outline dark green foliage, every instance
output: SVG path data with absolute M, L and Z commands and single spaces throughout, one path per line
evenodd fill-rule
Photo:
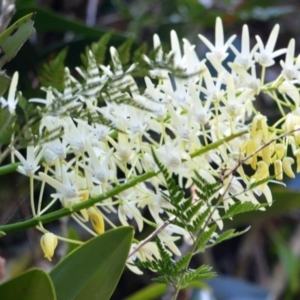
M 211 244 L 206 246 L 206 248 L 212 247 L 213 246 L 224 241 L 241 235 L 248 231 L 251 228 L 249 227 L 242 231 L 236 232 L 235 233 L 235 229 L 230 229 L 220 234 Z
M 95 58 L 96 62 L 97 65 L 104 64 L 107 50 L 107 46 L 109 42 L 112 37 L 112 33 L 108 32 L 107 32 L 96 42 L 92 43 L 91 46 L 87 47 L 86 48 L 85 54 L 81 54 L 81 59 L 83 64 L 87 69 L 88 65 L 88 53 L 90 50 L 93 54 Z
M 133 41 L 132 39 L 127 39 L 125 42 L 118 47 L 119 58 L 122 65 L 126 65 L 126 64 L 130 63 L 131 59 L 131 52 Z
M 250 202 L 246 202 L 242 203 L 236 203 L 230 206 L 226 213 L 222 216 L 222 219 L 225 219 L 230 218 L 238 214 L 255 210 L 258 210 L 263 207 L 267 205 L 265 204 L 254 204 Z
M 157 240 L 157 244 L 161 257 L 160 259 L 155 261 L 137 262 L 137 266 L 142 267 L 149 268 L 155 271 L 160 277 L 153 279 L 154 282 L 166 284 L 170 284 L 175 287 L 185 288 L 191 281 L 198 280 L 202 280 L 214 277 L 216 273 L 210 272 L 211 268 L 205 265 L 201 266 L 197 269 L 189 269 L 188 266 L 190 261 L 192 257 L 192 253 L 188 253 L 182 256 L 178 261 L 174 261 L 159 240 Z
M 201 281 L 209 279 L 215 277 L 217 274 L 215 272 L 211 272 L 212 267 L 205 265 L 203 265 L 196 269 L 188 269 L 184 275 L 183 275 L 181 283 L 181 288 L 185 288 L 186 287 L 193 281 Z
M 193 182 L 197 188 L 195 191 L 199 199 L 205 202 L 206 202 L 220 189 L 222 185 L 221 182 L 217 181 L 215 183 L 211 184 L 208 182 L 202 177 L 200 175 L 198 172 L 194 172 L 194 175 Z
M 214 221 L 211 218 L 213 211 L 213 207 L 207 206 L 203 199 L 207 202 L 212 195 L 216 194 L 220 187 L 220 183 L 213 184 L 209 184 L 199 175 L 196 176 L 196 187 L 202 191 L 196 194 L 201 195 L 201 201 L 193 200 L 193 197 L 186 198 L 183 191 L 178 185 L 175 180 L 171 177 L 169 172 L 159 160 L 152 148 L 152 154 L 157 165 L 165 180 L 166 191 L 161 193 L 166 201 L 172 204 L 173 209 L 164 209 L 173 215 L 172 222 L 190 232 L 192 238 L 197 246 L 196 252 L 203 251 L 211 240 L 217 229 L 217 224 L 208 225 Z M 158 248 L 161 256 L 160 260 L 156 261 L 139 263 L 140 266 L 146 267 L 154 270 L 161 276 L 154 280 L 159 283 L 171 284 L 175 287 L 185 288 L 192 280 L 201 280 L 213 277 L 215 274 L 211 272 L 209 267 L 203 266 L 195 270 L 189 269 L 189 264 L 193 254 L 193 250 L 185 255 L 176 262 L 171 257 L 162 244 L 158 241 Z M 208 207 L 199 215 L 199 212 L 204 204 Z M 206 228 L 205 232 L 200 228 Z
M 152 153 L 155 161 L 165 180 L 165 185 L 168 193 L 162 192 L 162 196 L 164 197 L 166 201 L 170 202 L 175 209 L 165 209 L 170 213 L 172 213 L 175 217 L 174 224 L 178 225 L 184 228 L 187 228 L 188 223 L 190 220 L 186 214 L 186 212 L 192 204 L 192 197 L 185 199 L 183 191 L 179 187 L 177 183 L 169 174 L 168 170 L 164 166 L 158 159 L 153 149 L 152 148 Z
M 146 43 L 142 43 L 134 52 L 132 58 L 133 56 L 133 61 L 141 61 L 143 57 L 142 57 L 147 51 L 147 45 Z
M 9 143 L 11 139 L 11 135 L 13 134 L 14 127 L 13 125 L 15 121 L 16 117 L 17 116 L 12 116 L 7 108 L 0 110 L 0 146 L 4 145 Z
M 192 234 L 196 234 L 199 231 L 201 227 L 203 227 L 209 216 L 211 212 L 211 208 L 209 207 L 208 207 L 192 221 L 192 224 L 188 224 L 188 231 L 194 233 Z M 201 206 L 201 202 L 199 202 L 196 207 Z
M 198 251 L 203 253 L 206 247 L 207 242 L 211 239 L 213 235 L 216 231 L 217 230 L 217 226 L 216 224 L 210 227 L 211 228 L 206 227 L 204 228 L 208 231 L 202 232 L 201 232 L 198 239 L 197 238 L 197 243 Z
M 48 87 L 50 86 L 56 89 L 61 92 L 64 90 L 64 84 L 65 70 L 64 72 L 65 67 L 64 62 L 68 52 L 67 48 L 65 48 L 58 53 L 54 59 L 52 59 L 47 63 L 43 65 L 41 71 L 39 75 L 39 79 L 41 83 L 42 86 Z

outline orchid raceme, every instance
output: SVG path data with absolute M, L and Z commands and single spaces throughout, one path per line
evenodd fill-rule
M 216 19 L 215 45 L 200 33 L 199 38 L 209 49 L 205 60 L 199 60 L 196 48 L 185 39 L 181 43 L 175 31 L 171 31 L 171 51 L 165 54 L 158 36 L 154 36 L 155 58 L 143 56 L 149 71 L 144 80 L 145 89 L 140 88 L 140 80 L 133 75 L 139 68 L 138 61 L 129 66 L 122 66 L 120 56 L 115 48 L 110 47 L 111 65 L 99 65 L 91 49 L 87 54 L 87 68 L 77 68 L 78 79 L 72 76 L 69 69 L 65 69 L 64 91 L 58 91 L 53 87 L 47 87 L 45 98 L 28 100 L 40 108 L 42 115 L 35 141 L 44 141 L 42 145 L 32 143 L 27 146 L 26 159 L 16 147 L 12 137 L 12 156 L 21 163 L 17 170 L 41 186 L 39 199 L 35 199 L 34 188 L 31 189 L 31 206 L 37 217 L 43 218 L 57 201 L 62 207 L 70 209 L 70 215 L 92 235 L 102 234 L 108 226 L 130 225 L 140 232 L 151 227 L 153 232 L 148 240 L 133 239 L 135 257 L 128 257 L 128 268 L 137 273 L 142 272 L 134 265 L 137 261 L 151 263 L 150 269 L 159 271 L 154 264 L 173 255 L 182 255 L 176 240 L 188 237 L 195 246 L 193 252 L 199 252 L 215 242 L 223 227 L 223 219 L 233 217 L 233 208 L 240 212 L 244 209 L 263 209 L 266 203 L 272 205 L 272 197 L 269 185 L 272 179 L 282 180 L 284 175 L 294 177 L 293 163 L 297 161 L 297 172 L 300 172 L 300 134 L 299 57 L 295 58 L 295 40 L 291 40 L 285 49 L 275 50 L 280 25 L 274 27 L 265 46 L 260 37 L 256 36 L 257 44 L 251 45 L 248 27 L 243 26 L 240 51 L 233 43 L 236 35 L 225 39 L 221 18 Z M 257 111 L 255 102 L 261 93 L 266 94 L 276 103 L 280 117 L 273 126 L 266 116 Z M 14 75 L 7 100 L 1 99 L 2 109 L 9 109 L 10 114 L 14 116 L 17 103 L 15 98 L 18 76 Z M 56 245 L 54 236 L 46 233 L 41 242 L 47 259 L 51 259 Z M 265 74 L 275 62 L 275 57 L 280 57 L 281 71 L 273 82 L 267 82 Z M 224 62 L 230 52 L 235 57 L 228 64 Z M 55 190 L 49 195 L 44 194 L 46 186 Z M 186 188 L 191 189 L 192 194 L 189 198 L 184 192 Z M 286 156 L 290 148 L 295 157 Z M 145 174 L 149 175 L 146 181 L 139 180 Z M 40 222 L 38 229 L 45 232 Z M 95 201 L 98 196 L 102 201 Z M 80 203 L 80 209 L 75 209 Z

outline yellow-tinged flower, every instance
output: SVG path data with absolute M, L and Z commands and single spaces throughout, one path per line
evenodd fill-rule
M 280 160 L 282 159 L 285 153 L 285 146 L 282 144 L 276 144 L 275 147 L 275 151 L 277 159 Z
M 268 130 L 267 119 L 266 117 L 260 114 L 257 114 L 253 119 L 251 129 L 251 137 L 253 141 L 255 151 L 261 147 L 270 140 L 270 135 Z M 266 163 L 268 166 L 271 162 L 271 157 L 274 151 L 274 147 L 270 145 L 263 147 L 261 151 L 256 155 L 261 156 Z M 252 162 L 252 167 L 253 169 L 254 162 Z
M 300 117 L 297 115 L 292 113 L 288 113 L 290 114 L 287 114 L 286 118 L 286 122 L 285 123 L 286 129 L 287 131 L 291 131 L 294 130 L 295 126 L 300 125 Z
M 283 160 L 283 170 L 286 175 L 291 178 L 295 178 L 295 175 L 293 171 L 291 166 L 294 162 L 294 159 L 291 157 L 285 157 Z
M 295 140 L 297 145 L 300 145 L 300 125 L 295 125 L 294 130 L 298 130 L 294 132 L 294 134 Z
M 40 242 L 42 249 L 44 253 L 44 257 L 51 261 L 51 259 L 54 254 L 54 252 L 58 242 L 56 235 L 52 234 L 54 233 L 46 232 L 41 238 Z
M 246 152 L 245 156 L 247 157 L 250 156 L 244 163 L 247 164 L 251 164 L 251 166 L 254 170 L 256 169 L 257 159 L 257 154 L 255 154 L 251 156 L 250 155 L 255 152 L 255 150 L 254 143 L 252 139 L 248 139 L 250 140 L 245 141 L 243 145 L 242 146 L 241 150 L 243 153 Z
M 81 190 L 83 191 L 79 191 L 79 193 L 81 197 L 80 202 L 83 202 L 89 199 L 89 191 L 87 190 Z M 82 215 L 86 223 L 89 219 L 89 216 L 87 212 L 87 209 L 84 209 L 80 210 L 80 212 Z
M 100 211 L 96 208 L 94 207 L 90 207 L 87 211 L 91 222 L 93 227 L 96 232 L 96 233 L 100 235 L 100 234 L 104 233 L 105 229 L 105 226 L 103 216 Z
M 252 177 L 252 180 L 255 181 L 259 181 L 265 179 L 269 177 L 269 166 L 262 160 L 257 163 L 257 169 L 255 173 Z M 267 183 L 268 182 L 266 182 L 261 185 L 261 189 L 263 190 Z
M 294 153 L 295 158 L 296 156 L 297 166 L 297 173 L 299 173 L 300 171 L 300 149 L 297 149 Z
M 266 117 L 260 114 L 258 114 L 253 118 L 252 122 L 251 131 L 251 136 L 253 140 L 256 147 L 257 147 L 261 146 L 261 142 L 267 142 L 269 134 L 268 135 L 268 131 L 267 118 Z
M 274 170 L 276 178 L 276 180 L 282 180 L 283 178 L 283 174 L 282 161 L 278 159 L 279 160 L 275 160 L 274 163 Z
M 266 164 L 270 165 L 271 162 L 272 150 L 270 146 L 271 145 L 264 147 L 262 150 L 262 156 L 263 160 L 267 163 Z

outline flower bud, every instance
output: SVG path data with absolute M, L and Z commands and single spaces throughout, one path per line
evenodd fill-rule
M 103 217 L 101 213 L 98 209 L 94 207 L 90 207 L 87 211 L 91 222 L 93 227 L 96 232 L 96 233 L 100 235 L 100 234 L 104 233 L 105 229 L 105 226 Z
M 294 159 L 291 157 L 285 157 L 283 160 L 283 170 L 286 175 L 291 178 L 295 178 L 295 175 L 293 171 L 291 166 L 294 162 Z
M 275 147 L 275 152 L 278 160 L 281 160 L 283 158 L 285 151 L 285 146 L 282 144 L 276 144 Z
M 274 165 L 274 169 L 276 180 L 282 180 L 283 178 L 283 174 L 282 161 L 280 160 L 275 160 Z
M 44 253 L 44 257 L 51 261 L 51 259 L 54 254 L 54 252 L 58 242 L 56 235 L 52 234 L 54 233 L 46 232 L 41 238 L 40 242 L 42 249 Z

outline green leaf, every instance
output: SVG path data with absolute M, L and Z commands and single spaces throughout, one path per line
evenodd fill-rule
M 167 286 L 165 284 L 153 283 L 155 284 L 151 284 L 140 290 L 126 298 L 123 300 L 152 300 L 156 299 L 161 296 L 164 295 L 167 290 Z
M 100 299 L 102 300 L 109 299 L 115 288 L 118 282 L 125 265 L 130 248 L 133 234 L 133 229 L 130 227 L 122 227 L 117 229 L 111 230 L 99 236 L 92 239 L 82 246 L 79 247 L 63 259 L 50 273 L 50 275 L 53 281 L 57 295 L 57 299 L 62 300 L 69 299 L 67 300 L 75 299 L 79 300 L 84 299 Z
M 85 54 L 81 54 L 80 56 L 83 63 L 86 68 L 88 67 L 88 51 L 92 51 L 93 54 L 97 65 L 102 64 L 104 63 L 107 47 L 109 42 L 112 37 L 112 33 L 111 32 L 107 32 L 96 42 L 92 43 L 90 47 L 86 47 L 86 49 Z
M 48 87 L 50 86 L 56 89 L 61 92 L 64 90 L 64 85 L 65 67 L 64 62 L 67 55 L 67 48 L 65 48 L 58 53 L 55 58 L 50 60 L 48 63 L 44 64 L 41 71 L 39 75 L 39 79 L 41 83 L 44 87 Z
M 270 218 L 283 215 L 287 213 L 292 210 L 300 208 L 300 193 L 296 190 L 292 191 L 285 188 L 277 186 L 271 189 L 273 198 L 273 202 L 271 206 L 267 206 L 265 211 L 251 211 L 243 213 L 244 214 L 237 215 L 231 220 L 226 221 L 225 225 L 227 224 L 231 227 L 236 227 L 242 225 L 248 225 L 254 222 L 256 223 Z
M 73 240 L 80 240 L 80 237 L 78 233 L 74 227 L 69 227 L 68 232 L 68 239 Z M 80 246 L 77 244 L 71 243 L 67 243 L 68 245 L 67 254 L 68 254 Z
M 0 97 L 3 95 L 10 83 L 10 77 L 6 76 L 5 72 L 1 70 L 2 66 L 13 58 L 17 53 L 20 48 L 28 38 L 34 34 L 35 32 L 32 19 L 33 14 L 30 14 L 22 18 L 17 21 L 0 35 Z
M 206 280 L 212 278 L 216 276 L 216 274 L 215 272 L 211 272 L 211 267 L 206 265 L 202 265 L 198 269 L 192 270 L 194 269 L 189 269 L 183 276 L 181 284 L 181 288 L 185 288 L 192 282 L 197 280 L 198 281 Z
M 0 68 L 14 57 L 20 48 L 28 38 L 32 36 L 35 32 L 33 25 L 32 16 L 33 18 L 33 12 L 23 17 L 17 21 L 0 35 Z
M 259 204 L 257 205 L 250 202 L 246 202 L 242 203 L 238 202 L 229 207 L 228 211 L 226 212 L 222 218 L 223 219 L 230 218 L 238 214 L 239 214 L 251 211 L 256 210 L 265 206 L 264 204 Z
M 86 26 L 83 22 L 75 20 L 69 20 L 64 16 L 51 11 L 47 9 L 36 6 L 22 6 L 18 8 L 14 18 L 17 18 L 32 11 L 36 12 L 35 19 L 35 27 L 38 32 L 59 32 L 64 33 L 69 32 L 73 32 L 77 35 L 83 36 L 87 38 L 97 39 L 108 31 L 97 28 L 93 28 L 89 26 Z M 118 44 L 124 41 L 125 37 L 120 34 L 113 33 L 114 42 L 118 41 L 117 45 Z
M 117 50 L 118 50 L 120 60 L 122 65 L 129 63 L 131 57 L 131 53 L 130 52 L 133 42 L 133 40 L 131 39 L 127 39 L 123 44 L 119 46 Z
M 10 78 L 6 76 L 4 72 L 1 72 L 0 75 L 0 98 L 3 95 L 10 84 L 11 80 Z
M 32 269 L 6 282 L 0 286 L 0 291 L 1 299 L 10 300 L 22 299 L 23 300 L 40 300 L 42 295 L 42 300 L 55 300 L 56 298 L 54 288 L 49 275 L 42 270 L 36 269 Z
M 246 230 L 235 232 L 235 229 L 230 229 L 220 234 L 216 239 L 209 247 L 213 246 L 226 240 L 231 239 L 233 238 L 241 235 L 248 231 L 251 227 L 252 226 L 250 226 L 245 229 Z
M 206 245 L 205 244 L 209 241 L 216 230 L 217 229 L 217 225 L 216 224 L 212 226 L 205 232 L 201 233 L 199 239 L 197 243 L 198 245 L 198 251 L 200 251 L 200 252 L 204 250 Z
M 8 144 L 10 141 L 13 130 L 12 126 L 16 117 L 11 115 L 7 107 L 4 109 L 0 109 L 0 146 L 4 144 Z

